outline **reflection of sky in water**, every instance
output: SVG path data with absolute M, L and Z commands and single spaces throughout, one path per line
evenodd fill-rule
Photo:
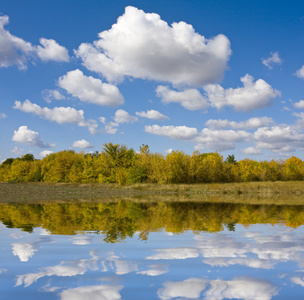
M 237 224 L 235 232 L 223 231 L 219 233 L 201 233 L 197 236 L 191 232 L 179 235 L 171 235 L 165 232 L 150 233 L 148 241 L 141 241 L 137 235 L 114 244 L 104 242 L 102 234 L 87 233 L 70 236 L 49 235 L 44 229 L 36 228 L 33 233 L 23 232 L 18 229 L 9 229 L 0 224 L 0 295 L 5 295 L 4 299 L 36 299 L 89 300 L 148 299 L 208 299 L 212 300 L 231 299 L 259 300 L 278 299 L 304 299 L 304 227 L 302 226 L 294 230 L 280 225 L 252 225 L 247 229 Z

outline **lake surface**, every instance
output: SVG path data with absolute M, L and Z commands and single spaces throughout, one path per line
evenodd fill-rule
M 0 204 L 0 299 L 46 299 L 81 300 L 152 299 L 208 299 L 212 300 L 229 299 L 263 300 L 274 299 L 304 299 L 304 206 L 246 205 L 215 203 L 168 202 L 142 203 L 120 201 L 115 203 L 57 203 L 35 204 Z

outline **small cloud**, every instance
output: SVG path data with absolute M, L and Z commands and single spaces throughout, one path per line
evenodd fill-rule
M 270 57 L 266 59 L 262 59 L 262 63 L 269 69 L 272 69 L 274 65 L 281 65 L 283 61 L 279 56 L 278 52 L 272 53 L 271 51 L 271 55 Z
M 38 132 L 33 131 L 27 128 L 29 127 L 25 126 L 20 126 L 19 129 L 14 131 L 14 134 L 12 138 L 12 141 L 25 144 L 29 146 L 35 146 L 41 148 L 45 148 L 52 147 L 55 145 L 49 144 L 44 144 Z
M 300 78 L 304 79 L 304 65 L 300 68 L 302 69 L 297 70 L 296 74 L 295 75 Z
M 44 158 L 45 157 L 55 152 L 49 150 L 45 150 L 41 152 L 40 151 L 40 156 Z
M 16 146 L 11 150 L 10 151 L 10 152 L 15 154 L 18 155 L 22 155 L 20 154 L 24 153 L 24 149 L 19 148 Z
M 173 149 L 171 148 L 165 151 L 167 155 L 168 154 L 169 154 L 173 152 Z
M 114 121 L 119 124 L 126 123 L 133 123 L 138 121 L 138 118 L 130 115 L 129 113 L 124 110 L 120 109 L 115 112 Z
M 7 115 L 4 113 L 0 113 L 0 118 L 3 119 L 7 118 Z
M 68 62 L 69 61 L 69 57 L 68 50 L 64 47 L 59 45 L 56 41 L 52 39 L 40 38 L 40 41 L 39 41 L 42 46 L 40 46 L 40 45 L 36 47 L 36 52 L 39 58 L 43 61 L 45 61 Z
M 80 101 L 97 104 L 97 105 L 114 106 L 118 106 L 124 103 L 124 98 L 117 87 L 115 85 L 104 83 L 99 79 L 95 78 L 91 76 L 85 76 L 81 70 L 76 69 L 59 78 L 58 85 L 65 90 L 74 97 L 78 98 Z
M 162 121 L 163 120 L 168 119 L 168 117 L 155 110 L 147 110 L 149 111 L 144 112 L 146 111 L 136 112 L 136 114 L 137 116 L 146 118 L 156 120 Z
M 262 154 L 261 150 L 259 149 L 257 149 L 253 147 L 247 147 L 249 148 L 241 149 L 241 151 L 242 153 L 252 155 L 258 155 Z
M 304 100 L 300 100 L 299 102 L 294 103 L 294 107 L 300 109 L 304 109 Z
M 58 90 L 52 90 L 46 89 L 42 91 L 42 96 L 45 101 L 49 103 L 52 102 L 50 101 L 54 99 L 57 100 L 61 100 L 65 99 L 65 96 L 61 94 Z
M 194 89 L 187 89 L 183 91 L 177 91 L 171 90 L 166 86 L 165 86 L 159 85 L 156 90 L 157 96 L 161 98 L 163 103 L 179 103 L 185 108 L 189 110 L 203 110 L 207 109 L 209 105 L 206 98 L 203 97 L 199 91 L 200 90 Z
M 74 141 L 72 147 L 80 148 L 82 149 L 86 149 L 93 148 L 93 146 L 87 141 L 83 139 L 82 140 Z

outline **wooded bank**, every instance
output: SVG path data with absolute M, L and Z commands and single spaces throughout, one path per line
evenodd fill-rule
M 0 165 L 0 182 L 39 182 L 62 183 L 117 183 L 121 185 L 141 183 L 176 184 L 219 183 L 263 181 L 300 181 L 304 179 L 304 161 L 294 156 L 285 160 L 257 161 L 246 159 L 237 162 L 232 154 L 225 159 L 218 153 L 201 153 L 197 151 L 190 155 L 180 151 L 174 151 L 169 154 L 151 153 L 147 145 L 142 146 L 139 153 L 122 145 L 104 144 L 103 151 L 90 154 L 80 153 L 70 150 L 53 153 L 42 159 L 35 159 L 31 153 L 15 159 L 9 158 Z

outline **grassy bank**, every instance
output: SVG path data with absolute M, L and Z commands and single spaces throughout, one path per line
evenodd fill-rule
M 238 183 L 214 184 L 181 184 L 177 185 L 139 184 L 125 186 L 121 186 L 116 184 L 66 184 L 28 183 L 0 183 L 0 203 L 19 202 L 60 201 L 87 201 L 91 200 L 106 201 L 110 201 L 123 198 L 138 201 L 206 201 L 221 202 L 245 203 L 293 204 L 304 204 L 304 182 L 299 181 L 289 182 L 260 182 Z

